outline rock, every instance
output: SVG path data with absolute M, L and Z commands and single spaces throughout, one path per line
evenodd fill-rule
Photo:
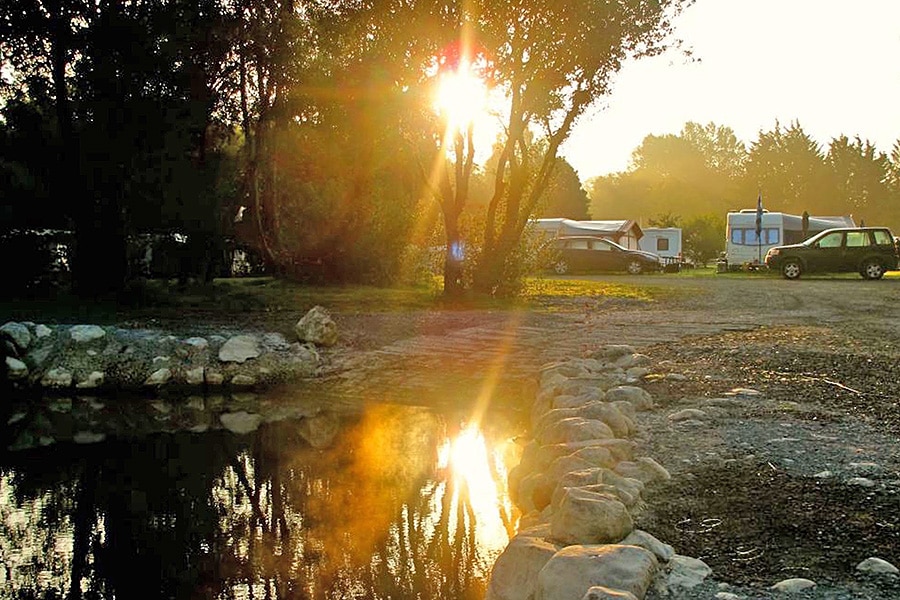
M 256 430 L 262 422 L 262 416 L 258 414 L 250 413 L 243 411 L 232 413 L 225 413 L 219 416 L 220 421 L 225 428 L 230 431 L 237 434 L 245 434 Z
M 605 400 L 609 402 L 618 402 L 622 401 L 630 403 L 636 411 L 648 410 L 653 407 L 653 400 L 651 395 L 645 390 L 636 386 L 621 385 L 610 389 L 606 392 Z
M 254 335 L 236 335 L 227 340 L 220 349 L 218 355 L 220 361 L 225 362 L 233 362 L 242 363 L 249 359 L 257 358 L 261 354 L 260 350 L 258 340 Z
M 669 588 L 676 588 L 691 589 L 702 583 L 711 573 L 712 569 L 701 560 L 687 556 L 675 555 L 668 562 L 666 568 L 666 580 Z
M 191 337 L 184 340 L 183 343 L 189 350 L 195 352 L 199 352 L 205 350 L 209 347 L 209 341 L 202 337 Z
M 552 539 L 565 544 L 603 544 L 621 540 L 633 530 L 633 521 L 624 504 L 614 496 L 593 492 L 583 488 L 566 488 L 550 522 Z
M 27 377 L 29 373 L 29 370 L 26 364 L 22 361 L 16 358 L 9 356 L 5 357 L 6 372 L 8 379 L 12 381 L 23 379 Z
M 879 574 L 900 574 L 900 569 L 889 562 L 876 557 L 870 557 L 859 563 L 856 567 L 856 571 Z
M 565 547 L 552 557 L 538 574 L 538 582 L 534 596 L 535 600 L 575 599 L 584 597 L 586 591 L 596 586 L 630 593 L 637 598 L 644 598 L 658 567 L 656 559 L 649 551 L 634 546 L 616 545 L 578 545 Z
M 248 387 L 256 385 L 257 379 L 251 375 L 243 374 L 235 374 L 230 381 L 231 385 L 239 387 Z
M 16 322 L 8 322 L 0 327 L 0 338 L 10 340 L 19 353 L 24 353 L 30 345 L 32 340 L 32 335 L 29 329 L 25 324 Z
M 612 589 L 600 586 L 590 587 L 581 600 L 638 600 L 634 595 L 629 592 L 618 590 L 612 590 Z
M 624 461 L 619 463 L 614 470 L 619 474 L 625 477 L 636 479 L 646 484 L 656 481 L 666 481 L 672 478 L 667 470 L 650 457 L 640 457 L 636 462 Z
M 204 375 L 205 381 L 207 385 L 214 386 L 218 386 L 224 384 L 224 375 L 218 371 L 210 369 L 206 369 Z
M 59 367 L 48 370 L 41 379 L 41 386 L 48 388 L 66 388 L 71 387 L 73 377 L 71 372 L 62 367 Z
M 189 385 L 193 386 L 202 385 L 205 380 L 205 371 L 204 367 L 200 366 L 195 368 L 186 370 L 185 373 L 185 382 Z
M 668 415 L 668 419 L 674 422 L 690 420 L 698 420 L 702 421 L 708 414 L 702 410 L 688 408 Z
M 667 562 L 671 560 L 676 555 L 672 546 L 661 541 L 646 531 L 636 529 L 618 543 L 625 545 L 631 545 L 641 547 L 653 553 L 660 561 Z
M 538 441 L 543 445 L 549 445 L 615 437 L 611 428 L 602 421 L 580 417 L 570 417 L 550 424 L 538 433 Z
M 790 579 L 783 580 L 773 585 L 770 589 L 780 592 L 787 593 L 793 593 L 814 587 L 817 585 L 815 582 L 804 578 L 792 578 Z
M 80 431 L 73 436 L 73 441 L 78 444 L 88 444 L 101 442 L 106 439 L 106 434 L 100 432 Z
M 92 371 L 82 380 L 76 384 L 76 389 L 93 389 L 103 385 L 105 378 L 105 373 L 98 371 Z
M 761 392 L 755 389 L 749 388 L 734 388 L 724 394 L 727 396 L 734 396 L 753 397 L 760 396 Z
M 172 371 L 167 366 L 154 371 L 145 379 L 144 384 L 146 386 L 158 386 L 166 384 L 172 377 Z
M 610 344 L 593 353 L 591 358 L 595 358 L 608 361 L 614 361 L 624 356 L 635 354 L 635 348 L 629 345 L 622 345 Z
M 72 340 L 77 343 L 86 343 L 105 337 L 107 333 L 104 329 L 96 325 L 75 325 L 70 328 L 69 333 Z
M 719 591 L 721 592 L 717 592 L 715 596 L 716 600 L 741 600 L 741 596 L 733 593 L 724 591 Z
M 863 477 L 854 477 L 847 481 L 848 485 L 853 485 L 866 488 L 871 488 L 876 486 L 875 482 L 870 479 Z
M 314 306 L 311 310 L 306 313 L 298 322 L 295 327 L 295 331 L 299 340 L 313 343 L 317 345 L 326 346 L 332 346 L 336 344 L 338 339 L 337 326 L 326 309 L 321 306 Z
M 42 324 L 38 324 L 35 328 L 35 337 L 38 339 L 42 339 L 51 335 L 53 331 L 47 326 Z
M 492 570 L 485 600 L 516 600 L 532 597 L 537 583 L 538 574 L 559 548 L 555 545 L 545 540 L 520 533 L 511 540 L 506 548 L 497 559 Z

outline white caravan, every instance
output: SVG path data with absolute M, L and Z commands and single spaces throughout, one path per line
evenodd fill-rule
M 652 227 L 642 229 L 644 235 L 639 239 L 639 249 L 644 251 L 653 253 L 662 258 L 665 264 L 676 264 L 682 262 L 682 229 L 675 227 L 656 228 Z
M 729 269 L 737 269 L 745 265 L 756 267 L 760 266 L 769 248 L 777 246 L 799 243 L 811 236 L 827 229 L 841 227 L 856 227 L 851 216 L 809 216 L 807 226 L 804 231 L 803 217 L 786 213 L 763 211 L 759 238 L 757 237 L 756 224 L 757 211 L 753 208 L 727 213 L 726 240 L 726 259 Z

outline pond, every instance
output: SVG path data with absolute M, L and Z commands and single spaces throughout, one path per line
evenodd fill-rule
M 64 441 L 3 454 L 0 464 L 0 598 L 340 598 L 482 598 L 492 564 L 515 531 L 519 516 L 507 495 L 507 471 L 519 461 L 519 448 L 513 438 L 524 430 L 520 413 L 496 410 L 476 420 L 459 410 L 437 410 L 401 404 L 375 404 L 266 422 L 253 432 L 241 435 L 224 430 L 157 432 L 130 438 L 110 436 L 95 444 L 77 444 Z

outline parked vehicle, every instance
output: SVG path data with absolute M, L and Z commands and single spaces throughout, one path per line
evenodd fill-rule
M 609 240 L 590 236 L 562 236 L 551 241 L 558 254 L 553 263 L 553 270 L 559 274 L 582 271 L 625 271 L 631 274 L 639 274 L 645 272 L 662 270 L 662 261 L 658 256 L 649 252 L 627 249 Z
M 768 250 L 773 247 L 799 243 L 813 235 L 830 228 L 855 227 L 855 223 L 851 216 L 808 216 L 804 226 L 804 217 L 787 213 L 762 211 L 759 234 L 757 235 L 756 223 L 757 209 L 744 209 L 739 211 L 735 211 L 727 213 L 725 258 L 727 270 L 735 270 L 747 267 L 759 267 Z
M 643 229 L 643 235 L 639 241 L 639 250 L 655 254 L 661 258 L 664 268 L 668 272 L 678 272 L 683 264 L 682 243 L 682 229 L 677 227 L 668 227 L 662 228 L 648 227 Z
M 900 251 L 893 235 L 889 229 L 880 227 L 864 227 L 860 228 L 837 228 L 824 231 L 799 244 L 775 247 L 768 250 L 765 259 L 766 265 L 771 269 L 778 269 L 786 279 L 798 279 L 803 273 L 822 272 L 858 272 L 864 279 L 880 279 L 886 271 L 897 269 L 900 258 Z

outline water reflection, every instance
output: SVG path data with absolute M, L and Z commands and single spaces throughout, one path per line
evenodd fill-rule
M 518 461 L 517 448 L 510 440 L 521 425 L 514 416 L 490 415 L 489 426 L 463 423 L 458 417 L 410 407 L 381 405 L 354 416 L 329 416 L 267 424 L 253 436 L 239 437 L 224 433 L 159 435 L 129 443 L 108 442 L 87 447 L 60 446 L 6 456 L 0 477 L 0 598 L 125 598 L 149 596 L 195 598 L 482 598 L 489 568 L 512 534 L 518 517 L 506 493 L 506 469 Z

